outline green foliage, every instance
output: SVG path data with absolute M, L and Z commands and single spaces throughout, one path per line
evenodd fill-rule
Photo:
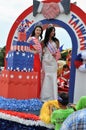
M 62 60 L 66 60 L 66 58 L 68 54 L 67 50 L 66 52 L 61 54 L 61 56 Z
M 0 52 L 0 66 L 4 66 L 4 62 L 5 52 L 5 47 L 3 47 Z

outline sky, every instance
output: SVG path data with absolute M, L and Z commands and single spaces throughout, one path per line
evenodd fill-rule
M 33 4 L 33 0 L 0 0 L 0 47 L 4 47 L 6 44 L 7 38 L 9 34 L 9 32 L 13 24 L 19 16 L 24 11 Z M 71 3 L 76 1 L 77 2 L 77 6 L 81 8 L 85 13 L 86 11 L 86 7 L 85 0 L 71 0 Z M 62 30 L 60 28 L 59 34 L 57 34 L 60 39 L 61 39 L 60 35 Z M 68 37 L 67 41 L 68 39 L 70 42 L 70 38 Z M 65 34 L 65 29 L 64 32 Z

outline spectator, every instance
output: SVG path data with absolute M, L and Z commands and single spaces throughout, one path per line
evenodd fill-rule
M 79 110 L 75 112 L 68 116 L 64 122 L 63 123 L 60 129 L 61 130 L 86 130 L 86 107 L 85 109 Z
M 86 108 L 86 96 L 82 96 L 77 103 L 75 107 L 77 109 L 75 110 L 79 110 L 85 108 Z
M 63 88 L 64 90 L 65 87 L 69 88 L 69 84 L 70 76 L 70 69 L 68 65 L 67 64 L 63 65 L 62 73 L 61 74 L 58 78 L 57 80 L 58 80 L 57 84 L 58 82 L 58 87 Z
M 71 67 L 71 57 L 72 53 L 71 49 L 68 53 L 67 57 L 66 58 L 66 62 L 70 69 Z
M 57 100 L 50 100 L 45 102 L 42 107 L 40 113 L 40 119 L 44 122 L 48 124 L 51 123 L 51 115 L 53 111 L 58 109 L 61 108 L 66 108 L 67 105 L 69 101 L 69 97 L 67 93 L 60 93 Z

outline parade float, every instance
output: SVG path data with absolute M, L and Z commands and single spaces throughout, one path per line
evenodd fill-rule
M 34 56 L 32 53 L 28 52 L 28 49 L 30 44 L 27 43 L 27 39 L 30 35 L 34 28 L 37 24 L 42 24 L 44 31 L 48 24 L 52 24 L 56 27 L 64 28 L 67 32 L 69 35 L 71 39 L 72 49 L 71 66 L 70 71 L 70 78 L 68 91 L 69 95 L 70 102 L 75 103 L 76 103 L 81 96 L 86 95 L 86 90 L 85 86 L 86 82 L 85 78 L 86 76 L 86 27 L 86 14 L 76 5 L 71 3 L 70 6 L 70 13 L 68 14 L 62 13 L 55 18 L 51 19 L 48 19 L 44 17 L 42 13 L 35 15 L 37 16 L 33 16 L 33 10 L 34 5 L 33 5 L 27 9 L 17 18 L 12 27 L 9 33 L 6 45 L 5 67 L 0 77 L 0 128 L 2 128 L 2 130 L 6 129 L 10 129 L 14 130 L 15 128 L 19 130 L 25 130 L 23 129 L 30 130 L 47 130 L 54 129 L 54 126 L 51 124 L 46 124 L 40 120 L 39 115 L 39 113 L 43 103 L 41 101 L 37 96 L 38 87 L 38 73 L 33 70 L 33 62 Z M 51 2 L 53 1 L 49 1 L 49 3 Z

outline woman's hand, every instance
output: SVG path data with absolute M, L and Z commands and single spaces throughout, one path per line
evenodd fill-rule
M 32 37 L 29 37 L 27 40 L 27 42 L 31 41 L 32 39 Z
M 31 51 L 35 54 L 36 54 L 40 53 L 36 50 L 33 50 Z
M 54 56 L 52 57 L 56 58 L 56 53 L 55 53 L 51 55 Z

